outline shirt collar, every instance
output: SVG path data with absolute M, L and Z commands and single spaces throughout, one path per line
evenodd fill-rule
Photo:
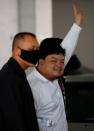
M 50 81 L 47 79 L 42 75 L 40 73 L 35 67 L 33 70 L 35 76 L 41 80 L 41 81 L 46 82 L 51 82 L 56 85 L 57 85 L 58 82 L 57 79 L 56 79 L 52 81 Z
M 40 74 L 38 70 L 35 68 L 33 70 L 34 75 L 44 82 L 49 82 L 49 80 L 44 77 L 44 76 Z

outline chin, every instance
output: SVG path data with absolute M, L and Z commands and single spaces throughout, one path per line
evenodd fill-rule
M 59 77 L 63 75 L 63 73 L 59 72 L 61 73 L 57 73 L 56 76 Z
M 61 76 L 59 73 L 58 75 L 54 75 L 54 76 L 56 79 Z

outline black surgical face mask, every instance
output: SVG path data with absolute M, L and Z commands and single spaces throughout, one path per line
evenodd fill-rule
M 21 48 L 21 53 L 20 57 L 24 60 L 35 65 L 38 61 L 39 57 L 39 50 L 33 50 L 29 51 L 22 49 Z

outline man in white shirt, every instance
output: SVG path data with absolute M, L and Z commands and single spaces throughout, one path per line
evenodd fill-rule
M 35 107 L 40 131 L 66 131 L 68 130 L 67 126 L 66 113 L 65 115 L 64 101 L 62 95 L 62 93 L 60 87 L 58 83 L 58 78 L 63 75 L 64 69 L 64 68 L 68 62 L 74 51 L 77 44 L 77 43 L 81 29 L 80 25 L 82 21 L 82 15 L 81 13 L 75 4 L 73 4 L 73 7 L 75 22 L 68 33 L 64 40 L 57 38 L 48 38 L 42 41 L 40 45 L 40 57 L 38 65 L 38 67 L 31 72 L 27 77 L 32 90 L 35 103 Z

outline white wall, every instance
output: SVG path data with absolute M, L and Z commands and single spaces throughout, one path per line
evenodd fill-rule
M 19 26 L 19 31 L 29 31 L 35 33 L 35 22 L 36 24 L 35 20 L 35 16 L 36 18 L 35 13 L 35 0 L 18 0 L 18 10 L 19 8 L 18 12 L 19 10 L 18 14 Z
M 0 21 L 1 28 L 0 31 L 0 38 L 1 36 L 0 43 L 0 69 L 2 66 L 8 59 L 11 55 L 11 48 L 12 38 L 16 32 L 21 31 L 29 31 L 36 34 L 39 41 L 39 42 L 43 39 L 47 37 L 51 37 L 53 33 L 52 32 L 52 0 L 0 0 L 0 14 L 1 12 Z
M 17 31 L 18 29 L 18 24 L 17 9 L 17 0 L 0 0 L 0 69 L 2 66 L 8 59 L 11 55 L 11 48 L 12 38 Z
M 38 38 L 39 41 L 43 40 L 43 39 L 48 37 L 52 37 L 53 34 L 52 29 L 52 0 L 36 0 L 36 8 L 35 6 L 36 10 L 36 34 Z

